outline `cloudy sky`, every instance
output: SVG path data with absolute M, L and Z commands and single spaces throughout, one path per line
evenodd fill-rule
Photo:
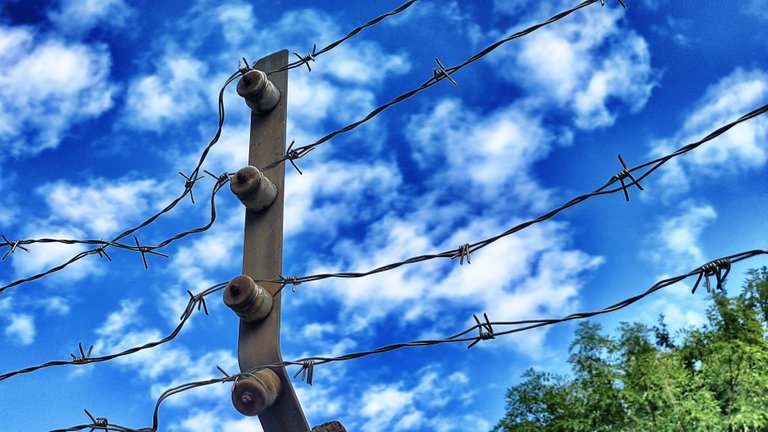
M 297 162 L 304 175 L 286 166 L 284 274 L 300 276 L 329 271 L 362 271 L 417 255 L 446 251 L 493 236 L 595 189 L 621 171 L 618 154 L 631 166 L 667 154 L 768 102 L 768 3 L 764 0 L 701 3 L 660 0 L 629 1 L 625 11 L 614 0 L 591 5 L 554 24 L 505 45 L 453 75 L 458 87 L 444 80 L 349 133 L 336 137 Z M 400 4 L 395 1 L 363 2 L 9 0 L 0 7 L 0 232 L 10 239 L 110 239 L 150 217 L 184 191 L 184 179 L 217 129 L 217 93 L 243 57 L 252 61 L 284 48 L 304 55 Z M 664 166 L 643 181 L 644 192 L 630 187 L 628 204 L 621 193 L 596 197 L 473 253 L 470 266 L 453 260 L 435 260 L 360 279 L 331 279 L 303 284 L 284 294 L 282 346 L 285 359 L 366 351 L 387 344 L 448 336 L 474 324 L 472 315 L 486 313 L 494 321 L 555 317 L 601 308 L 645 290 L 659 279 L 686 272 L 716 258 L 751 249 L 765 249 L 768 224 L 768 120 L 758 117 Z M 226 187 L 217 197 L 218 218 L 210 230 L 178 240 L 162 250 L 169 258 L 149 254 L 147 271 L 138 253 L 108 248 L 112 262 L 93 254 L 53 275 L 6 289 L 0 295 L 0 374 L 77 354 L 80 341 L 98 357 L 162 338 L 174 329 L 191 292 L 228 280 L 241 273 L 244 209 Z M 504 412 L 504 392 L 529 367 L 564 372 L 575 322 L 486 341 L 467 351 L 467 343 L 407 349 L 353 361 L 315 366 L 313 386 L 293 382 L 311 426 L 338 419 L 351 431 L 479 431 L 491 429 Z M 494 42 L 571 7 L 577 2 L 420 0 L 406 12 L 369 29 L 289 75 L 288 140 L 304 146 L 432 77 L 436 56 L 446 66 L 456 65 Z M 167 388 L 190 381 L 221 377 L 215 366 L 236 373 L 238 320 L 216 293 L 207 300 L 210 316 L 195 312 L 176 341 L 106 363 L 50 368 L 0 381 L 0 416 L 5 430 L 38 431 L 89 423 L 83 409 L 119 425 L 149 428 L 156 398 Z M 261 431 L 257 419 L 241 417 L 230 404 L 230 384 L 219 384 L 170 397 L 160 410 L 161 431 Z M 703 322 L 707 291 L 690 295 L 691 279 L 599 320 L 609 329 L 628 319 L 653 324 L 660 313 L 674 330 Z M 214 173 L 234 172 L 246 164 L 250 113 L 231 85 L 225 92 L 226 124 L 202 168 Z M 194 205 L 187 196 L 175 209 L 136 235 L 150 246 L 209 221 L 212 178 L 196 183 Z M 88 247 L 37 243 L 14 251 L 0 265 L 2 287 L 57 266 Z M 737 291 L 747 269 L 768 264 L 768 260 L 757 258 L 734 265 L 728 286 Z

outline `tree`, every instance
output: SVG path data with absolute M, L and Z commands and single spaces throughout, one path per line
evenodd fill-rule
M 569 361 L 572 371 L 571 377 L 531 370 L 525 372 L 521 383 L 511 387 L 507 393 L 507 413 L 493 431 L 638 431 L 703 431 L 716 430 L 739 431 L 768 429 L 768 329 L 768 268 L 751 271 L 742 293 L 732 298 L 721 292 L 712 295 L 713 305 L 707 310 L 707 323 L 701 328 L 680 331 L 680 343 L 674 343 L 661 316 L 658 325 L 652 328 L 638 323 L 621 323 L 614 336 L 603 333 L 600 324 L 581 322 L 571 347 Z

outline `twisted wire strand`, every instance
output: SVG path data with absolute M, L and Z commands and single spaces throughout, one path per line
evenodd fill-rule
M 522 37 L 562 19 L 575 12 L 592 4 L 601 2 L 601 0 L 586 0 L 578 5 L 555 15 L 543 22 L 534 25 L 495 42 L 472 56 L 457 66 L 446 68 L 436 59 L 441 71 L 435 71 L 432 77 L 419 86 L 398 96 L 373 110 L 363 118 L 337 130 L 329 133 L 312 143 L 303 146 L 297 147 L 280 159 L 264 167 L 263 171 L 271 169 L 288 160 L 293 161 L 303 157 L 320 145 L 339 135 L 350 131 L 369 121 L 390 107 L 400 103 L 446 79 L 456 84 L 451 77 L 452 74 L 477 61 L 501 46 L 511 41 Z
M 399 14 L 407 9 L 419 0 L 411 0 L 389 12 L 379 16 L 356 28 L 351 31 L 345 36 L 340 39 L 335 41 L 316 52 L 316 45 L 313 49 L 312 53 L 306 56 L 302 56 L 295 54 L 300 59 L 287 65 L 272 71 L 266 72 L 267 75 L 292 69 L 305 65 L 309 68 L 308 61 L 314 61 L 316 57 L 330 51 L 356 35 L 366 28 L 376 25 L 388 17 Z
M 543 222 L 565 210 L 596 196 L 615 194 L 621 192 L 627 194 L 627 189 L 634 185 L 641 189 L 640 183 L 669 160 L 680 156 L 697 148 L 703 144 L 720 136 L 735 126 L 764 114 L 768 111 L 768 103 L 717 129 L 698 141 L 684 146 L 674 152 L 634 167 L 630 169 L 624 168 L 620 174 L 612 177 L 604 184 L 592 192 L 575 197 L 564 204 L 533 219 L 518 224 L 497 235 L 472 243 L 462 245 L 458 248 L 437 253 L 420 255 L 408 258 L 404 260 L 383 265 L 370 270 L 359 272 L 347 272 L 323 273 L 299 277 L 292 276 L 287 278 L 258 280 L 255 282 L 270 282 L 282 284 L 281 290 L 288 285 L 297 285 L 332 278 L 360 278 L 388 271 L 404 266 L 436 259 L 445 258 L 454 259 L 459 258 L 468 260 L 470 254 L 484 248 L 501 239 L 516 233 L 532 225 Z M 649 170 L 636 177 L 630 174 L 646 168 Z M 624 178 L 621 174 L 626 171 L 629 178 Z M 626 166 L 623 159 L 619 156 L 622 166 Z M 610 188 L 619 182 L 621 186 Z
M 188 291 L 190 298 L 180 318 L 180 321 L 176 328 L 167 336 L 157 341 L 153 341 L 145 344 L 127 349 L 120 352 L 103 356 L 90 357 L 90 349 L 88 355 L 83 354 L 80 358 L 72 354 L 73 360 L 61 360 L 51 361 L 38 365 L 24 368 L 6 373 L 0 375 L 0 381 L 8 379 L 17 375 L 34 372 L 38 370 L 57 366 L 72 365 L 82 365 L 92 363 L 104 362 L 158 346 L 167 343 L 176 338 L 189 319 L 195 311 L 203 309 L 206 315 L 209 313 L 205 301 L 205 297 L 225 289 L 226 283 L 220 283 L 210 287 L 195 295 Z
M 231 75 L 220 89 L 218 97 L 218 125 L 215 135 L 202 152 L 198 163 L 189 176 L 184 176 L 187 180 L 184 191 L 163 209 L 140 224 L 123 232 L 107 242 L 93 240 L 49 239 L 34 239 L 0 243 L 0 247 L 8 246 L 12 252 L 16 247 L 37 243 L 90 244 L 99 246 L 79 253 L 67 261 L 40 273 L 24 278 L 19 279 L 0 287 L 0 294 L 10 288 L 39 279 L 62 270 L 89 255 L 106 253 L 105 248 L 111 246 L 130 251 L 141 252 L 146 265 L 145 253 L 161 254 L 156 251 L 175 241 L 192 234 L 203 232 L 211 227 L 214 220 L 202 227 L 183 232 L 168 239 L 155 246 L 139 246 L 131 246 L 120 243 L 121 239 L 133 234 L 153 223 L 163 215 L 174 209 L 187 195 L 192 193 L 192 188 L 199 179 L 201 168 L 212 147 L 217 143 L 221 136 L 225 117 L 225 110 L 223 98 L 227 86 L 242 75 L 246 69 L 240 69 Z M 580 9 L 600 1 L 601 0 L 587 0 L 573 8 L 562 12 L 541 23 L 537 24 L 494 43 L 471 57 L 461 64 L 447 69 L 440 63 L 443 76 L 437 73 L 421 86 L 402 95 L 375 109 L 363 119 L 327 135 L 312 144 L 289 150 L 285 156 L 262 169 L 263 172 L 271 169 L 288 160 L 293 161 L 304 156 L 318 146 L 339 134 L 350 131 L 371 119 L 389 107 L 403 101 L 435 84 L 444 78 L 451 79 L 450 74 L 478 60 L 505 43 L 531 33 L 540 28 L 553 23 Z M 371 21 L 355 29 L 345 36 L 315 53 L 315 55 L 328 52 L 364 29 L 380 22 L 390 16 L 401 13 L 418 0 L 411 0 L 398 8 Z M 286 67 L 294 68 L 306 62 L 302 60 Z M 211 199 L 219 189 L 215 187 Z M 216 185 L 220 187 L 221 177 Z
M 87 256 L 97 254 L 106 254 L 105 248 L 109 246 L 125 250 L 138 252 L 151 253 L 187 236 L 205 231 L 211 227 L 214 222 L 215 216 L 205 226 L 180 233 L 154 246 L 134 246 L 120 243 L 121 239 L 131 235 L 153 223 L 159 218 L 172 210 L 190 193 L 193 201 L 192 188 L 199 179 L 203 178 L 200 174 L 204 162 L 212 147 L 217 143 L 221 136 L 225 118 L 224 93 L 229 84 L 244 74 L 245 69 L 239 69 L 227 78 L 218 95 L 218 126 L 213 138 L 203 150 L 197 164 L 188 177 L 182 174 L 187 180 L 184 191 L 163 209 L 140 224 L 124 231 L 110 241 L 94 240 L 59 239 L 30 239 L 11 242 L 6 239 L 4 243 L 0 243 L 0 247 L 6 246 L 10 248 L 9 253 L 17 248 L 36 243 L 56 243 L 72 245 L 76 244 L 97 245 L 97 248 L 81 252 L 65 262 L 40 273 L 24 278 L 19 279 L 0 287 L 0 294 L 12 287 L 36 280 L 56 272 L 60 271 Z M 354 29 L 345 36 L 333 42 L 319 51 L 313 53 L 313 57 L 330 51 L 356 35 L 366 28 L 376 25 L 388 17 L 399 14 L 409 8 L 418 0 L 411 0 L 396 9 L 380 16 Z M 269 74 L 301 66 L 307 60 L 300 60 L 290 64 L 283 68 L 269 72 Z M 220 176 L 211 198 L 223 184 Z M 214 207 L 211 212 L 215 214 Z
M 517 320 L 511 321 L 492 321 L 484 314 L 485 321 L 481 321 L 475 315 L 475 324 L 455 334 L 442 339 L 419 340 L 388 345 L 367 351 L 356 352 L 334 357 L 318 356 L 280 362 L 264 365 L 231 375 L 226 373 L 224 377 L 190 382 L 168 389 L 157 400 L 153 411 L 152 428 L 132 429 L 123 426 L 109 425 L 112 429 L 105 429 L 101 430 L 155 432 L 159 430 L 159 416 L 160 408 L 164 401 L 174 395 L 196 388 L 248 378 L 261 369 L 300 366 L 299 372 L 308 365 L 319 365 L 328 363 L 349 361 L 369 356 L 382 354 L 405 348 L 433 346 L 452 343 L 470 343 L 469 349 L 481 340 L 488 340 L 541 327 L 549 326 L 578 319 L 583 319 L 620 310 L 662 289 L 692 276 L 707 277 L 713 267 L 727 264 L 729 269 L 731 264 L 762 255 L 768 255 L 768 250 L 756 249 L 734 254 L 714 260 L 683 274 L 658 281 L 645 291 L 599 310 L 575 313 L 559 318 Z M 91 427 L 98 426 L 92 423 L 53 431 L 58 432 L 76 431 Z M 498 331 L 493 328 L 514 327 L 504 330 Z M 478 335 L 469 336 L 477 331 Z
M 74 263 L 90 255 L 98 255 L 103 256 L 112 261 L 106 251 L 107 247 L 114 247 L 119 249 L 137 252 L 141 253 L 147 267 L 145 254 L 152 254 L 167 257 L 167 255 L 158 251 L 174 242 L 190 235 L 205 232 L 213 226 L 217 217 L 215 197 L 222 186 L 229 182 L 229 176 L 218 178 L 210 194 L 210 220 L 202 226 L 187 230 L 171 237 L 153 246 L 143 246 L 139 244 L 133 245 L 129 245 L 119 242 L 120 239 L 148 225 L 165 213 L 169 212 L 187 194 L 188 190 L 183 193 L 180 198 L 175 199 L 170 205 L 137 227 L 127 231 L 111 241 L 91 240 L 51 239 L 22 240 L 14 243 L 25 245 L 36 243 L 54 243 L 99 245 L 94 248 L 80 252 L 65 262 L 34 275 L 19 279 L 0 287 L 0 294 L 13 287 L 39 279 L 62 270 Z M 0 244 L 0 246 L 11 246 L 8 242 Z

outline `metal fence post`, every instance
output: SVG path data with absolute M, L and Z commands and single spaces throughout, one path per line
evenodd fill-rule
M 309 432 L 309 426 L 285 368 L 265 369 L 265 374 L 256 381 L 240 380 L 233 389 L 233 402 L 239 411 L 248 415 L 258 414 L 264 432 Z M 284 163 L 264 173 L 278 191 L 273 202 L 259 212 L 246 208 L 243 269 L 243 274 L 255 279 L 280 279 L 282 270 L 283 221 L 284 196 Z M 238 358 L 241 371 L 282 361 L 280 346 L 281 297 L 279 284 L 260 283 L 261 287 L 272 295 L 272 310 L 262 319 L 252 324 L 241 319 L 239 329 Z M 283 157 L 285 152 L 287 113 L 287 98 L 288 70 L 271 74 L 268 79 L 280 92 L 279 102 L 266 113 L 252 112 L 249 151 L 249 165 L 253 167 L 263 167 Z M 253 68 L 260 71 L 273 71 L 288 64 L 288 51 L 283 50 L 260 59 Z M 265 409 L 257 405 L 272 397 L 274 401 L 267 400 Z M 225 292 L 225 296 L 234 294 L 230 290 Z M 244 77 L 246 85 L 252 82 Z M 250 100 L 248 106 L 255 109 Z

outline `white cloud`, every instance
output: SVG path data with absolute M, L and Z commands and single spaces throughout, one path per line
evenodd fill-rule
M 720 137 L 707 143 L 687 154 L 667 163 L 657 181 L 664 186 L 667 195 L 674 195 L 688 191 L 693 181 L 691 177 L 715 178 L 727 175 L 736 175 L 766 166 L 768 159 L 768 147 L 765 143 L 768 138 L 768 119 L 756 118 L 735 127 Z M 686 144 L 697 141 L 719 127 L 764 104 L 768 98 L 768 73 L 761 70 L 746 70 L 739 67 L 709 88 L 686 119 L 681 129 L 673 137 L 653 142 L 652 153 L 657 156 L 669 153 Z
M 60 224 L 76 226 L 86 232 L 99 236 L 112 236 L 125 229 L 127 223 L 138 223 L 146 211 L 156 206 L 157 195 L 165 195 L 164 188 L 154 180 L 149 179 L 137 180 L 96 178 L 89 181 L 87 185 L 77 185 L 62 181 L 42 185 L 36 189 L 36 193 L 44 198 L 50 210 L 50 219 Z
M 112 363 L 137 372 L 139 376 L 151 384 L 150 390 L 152 397 L 157 397 L 167 389 L 190 382 L 208 379 L 221 375 L 216 369 L 217 365 L 228 371 L 237 370 L 237 358 L 232 352 L 221 350 L 210 350 L 201 355 L 192 352 L 189 348 L 177 343 L 172 345 L 162 345 L 115 359 Z M 99 336 L 94 346 L 94 355 L 104 355 L 116 353 L 162 339 L 170 330 L 162 331 L 156 328 L 144 327 L 142 320 L 142 300 L 123 300 L 120 304 L 120 309 L 111 313 L 106 320 L 95 332 Z M 230 387 L 226 384 L 219 384 L 186 391 L 167 400 L 167 405 L 178 406 L 203 401 L 229 400 Z
M 748 0 L 746 8 L 740 10 L 748 13 L 763 21 L 768 21 L 768 14 L 766 14 L 766 10 L 768 10 L 768 0 Z
M 621 8 L 603 8 L 573 14 L 554 25 L 543 28 L 519 40 L 519 49 L 500 52 L 489 59 L 502 69 L 504 75 L 521 85 L 527 90 L 530 98 L 540 104 L 551 104 L 571 110 L 575 115 L 575 125 L 583 130 L 613 125 L 617 116 L 616 108 L 608 108 L 618 102 L 634 113 L 645 105 L 655 84 L 648 46 L 643 38 L 630 29 L 625 28 L 620 24 Z M 531 23 L 515 25 L 516 30 Z M 516 66 L 506 65 L 511 59 Z
M 396 196 L 401 180 L 397 167 L 382 162 L 368 163 L 350 163 L 329 162 L 310 165 L 302 176 L 294 176 L 290 178 L 286 190 L 285 231 L 287 236 L 295 235 L 305 230 L 322 231 L 328 234 L 332 234 L 343 225 L 358 221 L 371 219 Z M 313 221 L 323 221 L 322 225 L 311 223 Z
M 127 91 L 126 107 L 124 113 L 124 121 L 132 127 L 159 132 L 167 126 L 189 121 L 189 117 L 201 113 L 204 109 L 204 101 L 209 100 L 208 93 L 211 78 L 207 76 L 207 65 L 196 59 L 182 52 L 169 47 L 164 55 L 155 65 L 155 72 L 133 79 Z
M 115 86 L 109 82 L 110 57 L 105 46 L 97 44 L 83 45 L 36 34 L 26 27 L 0 27 L 0 144 L 12 155 L 34 155 L 45 149 L 57 147 L 70 126 L 98 116 L 111 107 Z
M 68 33 L 85 33 L 97 26 L 103 24 L 107 27 L 122 27 L 134 13 L 133 9 L 122 0 L 60 0 L 57 8 L 48 12 L 49 19 L 58 27 Z
M 675 216 L 667 217 L 661 222 L 657 231 L 649 240 L 653 247 L 648 249 L 654 252 L 648 252 L 649 256 L 655 261 L 669 267 L 668 270 L 674 270 L 687 269 L 702 264 L 706 259 L 701 247 L 701 235 L 704 230 L 717 216 L 715 209 L 710 205 L 697 203 L 690 201 L 683 201 L 679 207 L 681 211 Z
M 176 425 L 170 425 L 171 431 L 188 432 L 262 432 L 263 430 L 257 418 L 239 418 L 241 419 L 230 418 L 224 410 L 214 410 L 202 411 L 194 410 L 192 413 Z
M 503 189 L 507 195 L 526 201 L 523 204 L 546 205 L 547 192 L 537 185 L 531 174 L 531 165 L 547 155 L 556 136 L 542 126 L 540 117 L 525 110 L 523 106 L 513 105 L 488 113 L 473 112 L 456 100 L 449 99 L 438 102 L 430 112 L 413 117 L 408 127 L 412 148 L 412 153 L 422 169 L 429 172 L 440 166 L 433 184 L 445 186 L 448 181 L 455 189 L 453 193 L 458 199 L 479 194 L 485 200 L 499 194 Z M 461 122 L 455 121 L 458 116 L 462 118 Z
M 33 343 L 35 338 L 36 333 L 34 321 L 34 316 L 27 314 L 20 314 L 12 313 L 9 317 L 10 322 L 5 329 L 5 335 L 14 343 L 21 345 L 29 345 Z
M 57 243 L 40 243 L 29 246 L 30 253 L 16 252 L 8 257 L 18 277 L 26 277 L 49 270 L 66 262 L 87 248 L 82 245 L 69 245 Z M 81 239 L 86 237 L 84 232 L 76 228 L 61 226 L 53 226 L 43 221 L 30 220 L 24 231 L 24 238 Z M 83 279 L 88 276 L 100 273 L 104 264 L 98 261 L 98 254 L 94 257 L 86 257 L 70 265 L 50 278 L 70 281 Z
M 462 372 L 457 372 L 445 377 L 435 368 L 428 368 L 419 372 L 420 379 L 410 384 L 404 381 L 384 384 L 375 384 L 368 386 L 356 400 L 354 409 L 348 411 L 348 417 L 355 417 L 344 423 L 349 430 L 374 431 L 390 430 L 399 431 L 409 431 L 432 430 L 447 432 L 451 431 L 486 430 L 490 428 L 490 424 L 476 416 L 459 414 L 460 410 L 445 410 L 450 406 L 456 408 L 464 405 L 465 395 L 474 393 L 466 390 L 467 378 Z

